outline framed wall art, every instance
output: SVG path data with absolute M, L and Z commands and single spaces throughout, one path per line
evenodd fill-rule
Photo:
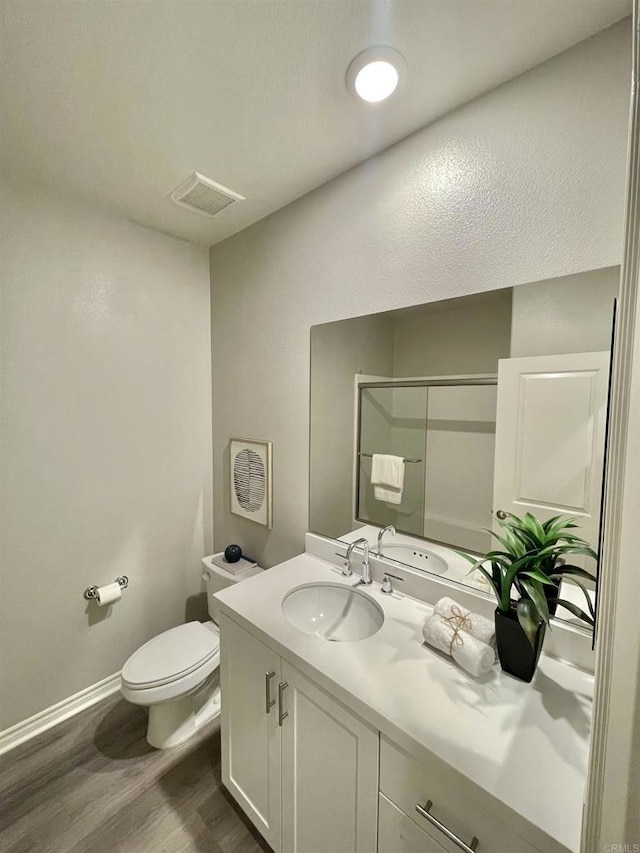
M 250 439 L 230 438 L 230 508 L 232 513 L 272 529 L 272 442 Z

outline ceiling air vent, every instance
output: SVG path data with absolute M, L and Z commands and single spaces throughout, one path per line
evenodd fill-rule
M 194 172 L 173 191 L 170 197 L 172 201 L 188 209 L 210 217 L 215 217 L 224 210 L 238 201 L 246 200 L 244 197 L 196 172 Z

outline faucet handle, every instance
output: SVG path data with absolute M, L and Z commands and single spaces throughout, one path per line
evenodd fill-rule
M 344 555 L 339 552 L 335 552 L 335 556 L 337 556 L 343 559 L 342 574 L 343 576 L 348 577 L 354 575 L 350 565 L 349 559 Z
M 381 592 L 384 594 L 393 594 L 393 589 L 391 577 L 400 582 L 404 582 L 404 578 L 402 578 L 391 573 L 384 573 L 381 586 Z

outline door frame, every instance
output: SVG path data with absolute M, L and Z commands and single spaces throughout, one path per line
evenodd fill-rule
M 598 633 L 596 656 L 594 710 L 581 850 L 585 853 L 599 853 L 612 844 L 640 844 L 640 812 L 637 801 L 640 784 L 640 620 L 637 615 L 640 596 L 640 570 L 637 553 L 637 528 L 640 515 L 640 336 L 640 307 L 638 300 L 640 271 L 640 0 L 633 0 L 633 50 L 624 243 L 616 337 L 613 359 L 609 449 L 606 474 L 603 535 L 599 582 Z

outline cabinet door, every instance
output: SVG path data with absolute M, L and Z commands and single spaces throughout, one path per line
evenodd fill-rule
M 282 729 L 283 853 L 372 853 L 376 850 L 379 740 L 377 731 L 355 716 L 287 662 L 283 660 L 284 710 L 287 714 Z
M 220 616 L 221 654 L 221 677 L 222 781 L 275 852 L 279 853 L 281 846 L 281 785 L 280 730 L 278 724 L 278 685 L 281 679 L 281 663 L 278 655 L 228 618 Z M 268 693 L 275 702 L 267 711 Z M 267 684 L 267 673 L 274 673 L 269 679 Z
M 529 511 L 543 520 L 559 513 L 579 516 L 580 535 L 596 546 L 598 534 L 604 456 L 609 352 L 584 353 L 507 359 L 499 361 L 493 511 L 503 510 L 521 515 Z
M 379 822 L 378 853 L 446 853 L 445 849 L 420 828 L 384 796 L 380 793 L 379 804 Z

